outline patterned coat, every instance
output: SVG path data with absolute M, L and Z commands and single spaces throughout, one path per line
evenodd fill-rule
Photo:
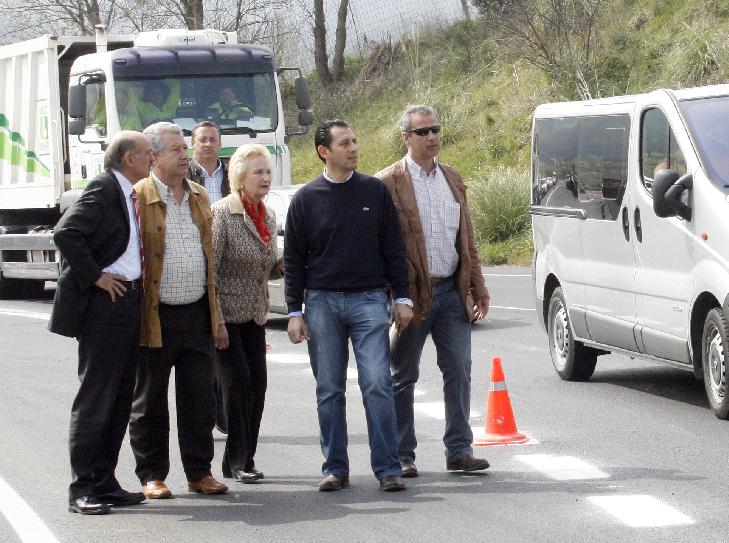
M 266 246 L 258 233 L 251 217 L 246 213 L 239 193 L 232 193 L 218 201 L 212 206 L 213 218 L 213 253 L 218 282 L 219 298 L 224 320 L 231 323 L 244 323 L 252 320 L 259 325 L 265 324 L 269 306 L 268 285 L 269 278 L 277 278 L 281 275 L 276 272 L 277 252 L 276 222 L 274 213 L 266 207 L 266 224 L 271 234 L 271 242 Z

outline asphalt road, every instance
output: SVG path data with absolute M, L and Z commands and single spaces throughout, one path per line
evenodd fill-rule
M 150 502 L 102 517 L 75 516 L 65 510 L 69 475 L 67 441 L 69 410 L 77 386 L 75 341 L 50 334 L 45 330 L 51 299 L 0 302 L 0 452 L 0 541 L 86 542 L 173 541 L 479 541 L 725 541 L 729 530 L 727 510 L 729 423 L 716 420 L 708 409 L 702 384 L 682 370 L 616 355 L 600 357 L 594 377 L 587 383 L 564 383 L 555 374 L 549 358 L 546 335 L 537 324 L 528 268 L 487 268 L 493 306 L 487 318 L 473 326 L 472 426 L 483 429 L 492 356 L 501 356 L 518 429 L 532 437 L 527 445 L 478 448 L 477 454 L 487 457 L 493 466 L 484 474 L 467 476 L 446 473 L 441 439 L 443 430 L 441 380 L 431 342 L 426 344 L 416 398 L 417 462 L 422 476 L 409 480 L 407 492 L 382 494 L 370 470 L 365 421 L 352 360 L 347 394 L 352 486 L 348 490 L 327 494 L 316 492 L 322 458 L 318 442 L 314 389 L 305 346 L 289 344 L 283 318 L 269 321 L 269 391 L 256 461 L 267 477 L 260 485 L 230 483 L 230 494 L 207 498 L 187 492 L 175 439 L 171 439 L 172 469 L 167 481 L 176 499 Z M 137 490 L 132 453 L 126 442 L 116 474 L 127 489 Z M 224 437 L 217 433 L 213 474 L 219 478 Z

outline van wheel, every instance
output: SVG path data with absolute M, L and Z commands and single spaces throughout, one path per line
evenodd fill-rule
M 583 381 L 589 379 L 594 372 L 597 360 L 597 351 L 584 345 L 580 342 L 574 340 L 565 300 L 562 289 L 558 287 L 554 291 L 550 300 L 548 316 L 548 333 L 551 358 L 556 371 L 562 379 L 570 381 Z
M 705 322 L 702 337 L 702 362 L 705 387 L 711 410 L 717 418 L 724 420 L 729 419 L 729 396 L 727 394 L 726 357 L 728 345 L 727 339 L 729 334 L 729 325 L 723 311 L 717 307 L 708 312 Z

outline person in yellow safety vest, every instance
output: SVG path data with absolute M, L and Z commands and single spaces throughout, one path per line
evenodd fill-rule
M 219 99 L 208 107 L 209 113 L 217 119 L 221 123 L 225 124 L 226 121 L 246 120 L 251 118 L 253 114 L 252 107 L 239 103 L 231 87 L 229 86 L 223 86 L 220 90 L 219 95 Z
M 143 126 L 147 126 L 155 122 L 164 121 L 170 121 L 175 117 L 181 94 L 181 87 L 180 82 L 176 79 L 168 79 L 163 82 L 157 81 L 147 82 L 144 86 L 144 99 L 141 99 L 135 92 L 130 92 L 129 96 L 131 104 L 136 108 Z
M 142 131 L 144 126 L 136 106 L 130 96 L 132 96 L 134 91 L 130 88 L 120 88 L 116 95 L 116 99 L 118 118 L 122 130 Z

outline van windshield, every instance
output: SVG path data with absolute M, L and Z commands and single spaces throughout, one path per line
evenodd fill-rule
M 681 101 L 680 104 L 690 131 L 707 174 L 711 182 L 726 192 L 729 191 L 729 96 Z

